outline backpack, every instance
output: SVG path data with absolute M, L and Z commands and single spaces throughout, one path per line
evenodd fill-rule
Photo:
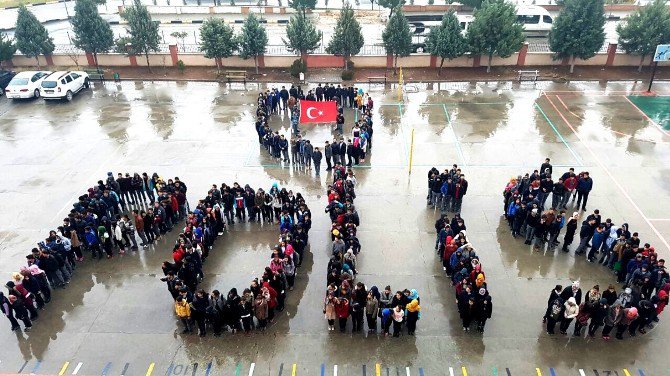
M 563 308 L 560 299 L 556 299 L 552 304 L 550 315 L 550 317 L 554 320 L 558 321 L 561 317 L 561 313 Z

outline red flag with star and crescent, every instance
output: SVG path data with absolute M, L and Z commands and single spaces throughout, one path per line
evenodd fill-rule
M 335 122 L 337 117 L 337 107 L 335 101 L 320 101 L 322 102 L 302 100 L 300 102 L 301 113 L 300 118 L 300 123 L 320 123 Z

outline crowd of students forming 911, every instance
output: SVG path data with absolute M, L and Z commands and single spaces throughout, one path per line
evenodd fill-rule
M 182 333 L 191 333 L 196 326 L 200 337 L 206 336 L 207 327 L 211 326 L 214 336 L 219 336 L 225 331 L 251 333 L 253 329 L 264 331 L 267 325 L 274 322 L 275 314 L 284 310 L 287 292 L 293 289 L 297 272 L 302 263 L 308 242 L 308 234 L 311 227 L 311 213 L 301 194 L 282 188 L 275 183 L 266 191 L 262 187 L 255 190 L 248 185 L 242 187 L 236 182 L 231 186 L 224 184 L 219 187 L 213 185 L 206 196 L 187 217 L 184 229 L 177 239 L 173 248 L 173 262 L 163 261 L 164 281 L 175 302 L 175 312 L 184 327 Z M 278 241 L 269 254 L 269 262 L 260 277 L 253 279 L 248 287 L 243 289 L 241 295 L 236 288 L 231 288 L 226 295 L 215 289 L 209 293 L 197 286 L 205 278 L 203 266 L 218 236 L 222 235 L 226 227 L 247 221 L 273 225 L 277 223 L 279 231 Z
M 573 167 L 561 174 L 559 178 L 554 180 L 553 168 L 548 157 L 538 170 L 510 179 L 504 190 L 504 215 L 508 222 L 512 236 L 522 238 L 538 252 L 546 246 L 548 251 L 554 251 L 560 244 L 559 237 L 564 228 L 562 251 L 568 254 L 578 229 L 579 243 L 574 251 L 575 255 L 585 254 L 588 262 L 601 264 L 615 275 L 623 290 L 619 294 L 615 285 L 610 283 L 605 290 L 598 285 L 594 286 L 583 296 L 578 280 L 567 287 L 557 286 L 551 291 L 543 319 L 548 334 L 553 335 L 557 324 L 561 333 L 565 335 L 574 320 L 573 336 L 582 336 L 584 327 L 590 337 L 594 337 L 599 328 L 603 326 L 602 339 L 609 340 L 613 328 L 617 339 L 622 339 L 626 331 L 631 337 L 639 333 L 644 334 L 659 321 L 659 316 L 669 302 L 670 282 L 664 259 L 659 259 L 653 245 L 641 241 L 638 232 L 631 232 L 627 223 L 618 224 L 611 218 L 604 218 L 597 208 L 583 218 L 593 181 L 588 172 L 575 173 Z M 566 211 L 576 200 L 574 212 L 566 219 Z

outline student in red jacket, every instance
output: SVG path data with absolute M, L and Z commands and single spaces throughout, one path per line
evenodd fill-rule
M 348 319 L 349 315 L 349 300 L 346 298 L 338 298 L 335 304 L 335 309 L 339 324 L 340 332 L 344 333 L 345 332 Z

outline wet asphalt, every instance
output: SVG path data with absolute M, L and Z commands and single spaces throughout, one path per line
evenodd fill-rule
M 273 161 L 258 143 L 253 124 L 258 86 L 190 82 L 127 82 L 97 84 L 68 103 L 0 100 L 0 198 L 3 208 L 0 218 L 0 274 L 8 280 L 34 244 L 60 223 L 76 198 L 108 172 L 157 172 L 164 178 L 178 177 L 187 183 L 189 202 L 202 198 L 211 184 L 238 182 L 268 189 L 273 182 L 302 193 L 314 214 L 309 256 L 298 272 L 296 286 L 275 326 L 263 334 L 199 338 L 181 334 L 166 287 L 159 279 L 161 261 L 170 259 L 174 232 L 152 247 L 110 260 L 85 260 L 66 290 L 59 290 L 30 333 L 11 332 L 5 318 L 0 326 L 0 372 L 48 374 L 112 375 L 169 374 L 317 374 L 366 375 L 371 374 L 462 375 L 546 375 L 616 374 L 663 375 L 670 365 L 664 354 L 670 332 L 665 313 L 660 324 L 646 335 L 618 342 L 546 335 L 540 322 L 548 293 L 554 285 L 580 279 L 583 289 L 615 282 L 611 273 L 572 254 L 535 251 L 512 238 L 502 217 L 502 189 L 510 177 L 537 169 L 547 156 L 560 174 L 570 167 L 591 172 L 595 185 L 587 206 L 618 224 L 625 222 L 666 259 L 670 256 L 670 205 L 670 134 L 659 125 L 645 118 L 624 96 L 645 88 L 634 82 L 599 83 L 589 82 L 520 84 L 507 82 L 414 84 L 401 104 L 395 90 L 363 86 L 375 99 L 373 149 L 365 163 L 354 170 L 358 181 L 356 205 L 361 217 L 359 279 L 369 286 L 418 289 L 423 313 L 415 337 L 389 338 L 328 332 L 321 310 L 329 250 L 325 189 L 331 177 L 323 170 L 321 176 Z M 480 255 L 493 299 L 493 315 L 483 335 L 462 332 L 452 290 L 434 253 L 434 222 L 440 213 L 426 206 L 426 172 L 433 166 L 443 169 L 455 163 L 462 168 L 470 185 L 461 210 L 471 239 Z M 218 242 L 205 267 L 205 290 L 244 287 L 261 272 L 278 235 L 275 226 L 236 223 Z M 333 138 L 328 125 L 302 126 L 304 136 L 318 146 Z M 290 126 L 286 115 L 274 115 L 271 127 L 286 133 Z M 412 132 L 414 137 L 412 174 L 408 173 Z M 670 94 L 670 84 L 658 83 L 658 93 Z M 356 114 L 346 109 L 347 133 Z

